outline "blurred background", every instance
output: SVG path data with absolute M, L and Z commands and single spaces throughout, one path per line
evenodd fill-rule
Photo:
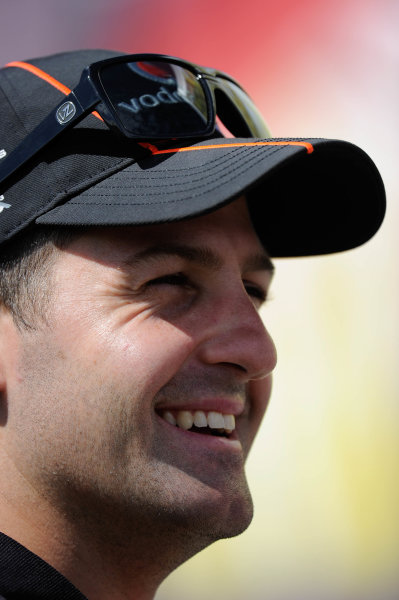
M 279 356 L 271 405 L 249 460 L 248 474 L 256 509 L 253 525 L 242 536 L 215 544 L 172 574 L 159 590 L 157 600 L 203 599 L 216 597 L 220 600 L 393 600 L 399 598 L 399 408 L 398 396 L 399 318 L 399 264 L 397 230 L 399 223 L 399 184 L 398 179 L 399 137 L 399 2 L 395 0 L 157 0 L 0 0 L 0 63 L 78 48 L 107 48 L 129 52 L 161 52 L 222 69 L 237 78 L 250 93 L 265 116 L 274 137 L 329 137 L 350 140 L 368 152 L 379 168 L 387 188 L 388 208 L 385 222 L 375 238 L 359 249 L 325 258 L 278 260 L 272 299 L 264 309 L 264 319 L 277 344 Z

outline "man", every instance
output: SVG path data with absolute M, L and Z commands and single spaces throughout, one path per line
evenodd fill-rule
M 82 51 L 7 65 L 0 73 L 1 154 L 0 165 L 0 296 L 0 595 L 6 598 L 152 599 L 161 581 L 178 565 L 216 540 L 240 534 L 251 522 L 252 504 L 243 466 L 269 401 L 276 356 L 274 345 L 258 314 L 266 300 L 273 272 L 271 257 L 321 254 L 353 248 L 369 239 L 377 230 L 384 216 L 385 196 L 379 173 L 365 152 L 346 142 L 323 140 L 272 140 L 248 95 L 226 75 L 166 57 L 146 55 L 122 56 L 103 51 Z M 227 128 L 236 138 L 223 138 Z

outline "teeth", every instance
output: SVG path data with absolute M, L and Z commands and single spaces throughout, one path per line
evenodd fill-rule
M 193 424 L 193 416 L 191 412 L 189 411 L 179 411 L 178 410 L 176 422 L 177 420 L 177 425 L 181 428 L 187 430 L 191 428 Z
M 229 415 L 224 415 L 224 428 L 227 430 L 234 430 L 235 428 L 235 419 L 234 415 L 228 414 Z
M 178 411 L 174 414 L 170 411 L 167 410 L 162 413 L 162 417 L 170 424 L 181 428 L 185 430 L 189 430 L 194 425 L 199 428 L 206 427 L 223 431 L 229 434 L 235 429 L 235 417 L 231 414 L 224 414 L 214 411 L 206 412 L 199 410 L 193 412 L 185 410 Z
M 208 413 L 208 426 L 213 429 L 224 429 L 225 425 L 224 420 L 224 418 L 222 414 L 217 412 L 212 411 Z
M 173 415 L 170 411 L 164 411 L 163 416 L 163 417 L 166 421 L 172 425 L 176 425 L 176 420 Z
M 208 424 L 206 414 L 202 411 L 199 410 L 194 412 L 194 425 L 197 427 L 206 427 Z

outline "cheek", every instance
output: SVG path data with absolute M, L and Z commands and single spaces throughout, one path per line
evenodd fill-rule
M 98 371 L 101 378 L 115 383 L 118 387 L 126 385 L 134 395 L 147 403 L 157 391 L 173 378 L 193 351 L 194 345 L 193 339 L 187 333 L 168 322 L 152 317 L 139 321 L 132 322 L 116 329 L 105 331 L 88 339 L 83 346 L 83 352 L 86 369 Z

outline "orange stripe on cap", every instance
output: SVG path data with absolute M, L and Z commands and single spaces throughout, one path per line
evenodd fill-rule
M 138 146 L 139 145 L 149 150 L 153 155 L 158 153 L 159 152 L 158 148 L 154 145 L 147 142 L 138 142 Z
M 42 79 L 64 94 L 69 95 L 72 91 L 66 86 L 47 73 L 32 64 L 21 61 L 14 61 L 5 65 L 5 67 L 14 67 L 21 68 L 25 70 L 30 72 L 36 76 Z M 103 120 L 101 116 L 95 111 L 93 111 L 92 114 L 101 120 Z
M 285 146 L 289 145 L 294 146 L 301 146 L 306 148 L 308 155 L 314 151 L 313 145 L 308 142 L 292 141 L 286 140 L 288 141 L 272 141 L 268 142 L 264 141 L 260 142 L 245 142 L 222 144 L 217 144 L 197 146 L 192 146 L 179 148 L 165 149 L 159 150 L 149 145 L 147 146 L 151 151 L 153 155 L 180 152 L 184 152 L 204 150 L 217 149 L 221 148 L 242 147 L 267 146 L 267 145 L 276 146 Z
M 71 90 L 60 82 L 45 72 L 38 68 L 28 63 L 20 61 L 9 62 L 5 67 L 16 67 L 21 68 L 30 72 L 44 80 L 51 85 L 66 95 L 70 95 Z

